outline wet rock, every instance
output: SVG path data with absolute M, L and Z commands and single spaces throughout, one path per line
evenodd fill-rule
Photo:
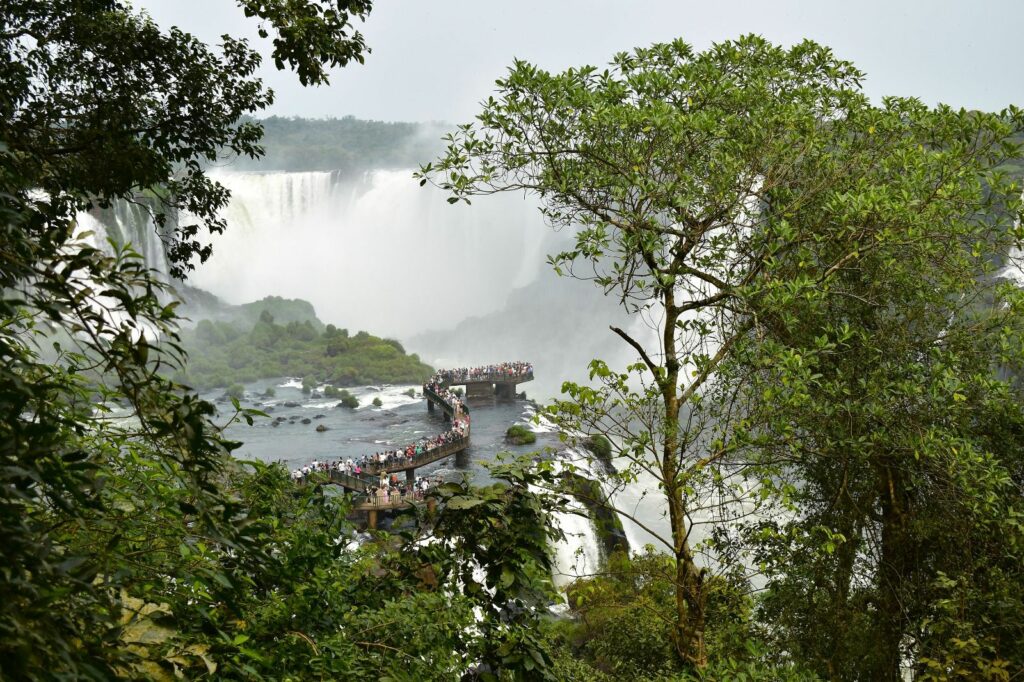
M 264 412 L 269 413 L 274 411 L 274 407 L 272 406 L 267 406 L 264 410 Z
M 275 418 L 274 422 L 277 423 L 278 423 L 286 421 L 286 417 L 282 416 L 278 416 L 280 417 Z
M 318 432 L 324 432 L 328 430 L 328 426 L 327 428 L 324 424 L 318 424 L 315 430 Z
M 273 421 L 272 423 L 271 421 L 271 426 L 275 428 L 279 426 L 281 422 L 277 421 Z
M 301 421 L 302 424 L 309 424 L 313 421 L 309 418 L 303 418 Z
M 310 397 L 312 399 L 321 398 L 322 394 L 318 391 L 313 391 L 311 392 Z
M 299 407 L 300 403 L 292 401 L 289 401 L 282 404 L 286 407 Z
M 313 417 L 313 418 L 319 420 L 319 419 L 323 419 L 326 416 L 322 414 L 318 414 Z

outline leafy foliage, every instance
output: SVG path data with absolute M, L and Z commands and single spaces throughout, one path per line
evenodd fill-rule
M 523 425 L 513 425 L 508 428 L 505 436 L 507 441 L 516 445 L 531 444 L 536 442 L 536 435 L 530 429 Z
M 1013 106 L 997 115 L 928 107 L 913 99 L 888 98 L 876 107 L 861 92 L 862 73 L 821 46 L 807 41 L 786 50 L 751 35 L 697 52 L 680 40 L 616 55 L 608 70 L 586 67 L 553 74 L 518 60 L 476 119 L 450 135 L 447 155 L 421 169 L 420 177 L 450 191 L 452 203 L 499 191 L 531 191 L 553 227 L 572 230 L 576 243 L 549 259 L 556 271 L 589 280 L 655 328 L 650 337 L 612 327 L 637 355 L 636 363 L 620 370 L 595 359 L 589 385 L 565 384 L 565 397 L 546 411 L 567 433 L 607 435 L 625 469 L 612 474 L 619 486 L 652 475 L 665 497 L 671 531 L 658 538 L 675 561 L 673 639 L 678 659 L 695 674 L 710 668 L 709 643 L 718 624 L 707 618 L 711 585 L 751 562 L 778 578 L 764 612 L 785 637 L 778 645 L 824 676 L 842 679 L 897 679 L 901 662 L 934 646 L 938 652 L 963 641 L 967 672 L 983 667 L 979 657 L 991 652 L 990 668 L 999 669 L 1016 631 L 1011 620 L 1000 621 L 984 639 L 939 639 L 932 618 L 949 596 L 933 592 L 942 575 L 971 595 L 965 577 L 1006 558 L 985 541 L 990 537 L 1015 538 L 1020 465 L 1016 457 L 1020 395 L 1005 373 L 1016 370 L 1020 357 L 1020 291 L 996 284 L 995 268 L 1010 261 L 1021 237 L 1021 187 L 1006 170 L 1019 158 L 1024 113 Z M 1001 569 L 985 587 L 1002 596 L 1017 577 Z M 741 519 L 778 518 L 736 538 Z M 979 627 L 985 608 L 960 612 L 964 628 Z M 697 545 L 692 530 L 706 528 L 710 540 Z M 964 541 L 981 554 L 957 550 Z
M 362 333 L 349 337 L 348 332 L 328 325 L 321 333 L 310 320 L 279 325 L 267 310 L 263 310 L 258 321 L 247 331 L 232 323 L 201 320 L 194 329 L 181 332 L 182 343 L 189 356 L 187 366 L 175 375 L 179 381 L 201 389 L 282 376 L 302 376 L 304 391 L 309 392 L 320 382 L 331 382 L 335 387 L 362 385 L 370 383 L 422 383 L 434 372 L 414 354 L 406 355 L 397 342 Z
M 775 661 L 760 638 L 754 619 L 753 601 L 741 587 L 719 578 L 709 587 L 709 619 L 717 624 L 709 645 L 709 667 L 691 675 L 678 664 L 673 645 L 674 614 L 673 602 L 675 566 L 671 557 L 648 545 L 643 552 L 630 557 L 623 553 L 614 553 L 601 575 L 575 581 L 567 590 L 567 601 L 575 619 L 552 626 L 549 636 L 566 654 L 582 662 L 571 679 L 686 680 L 694 679 L 723 680 L 730 679 L 767 680 L 811 680 L 816 678 L 788 663 Z

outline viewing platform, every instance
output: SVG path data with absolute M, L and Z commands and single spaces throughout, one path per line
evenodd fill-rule
M 494 396 L 505 399 L 516 398 L 518 384 L 534 380 L 533 368 L 531 364 L 523 362 L 514 362 L 484 367 L 459 370 L 439 370 L 432 380 L 442 387 L 464 386 L 466 397 L 485 397 Z M 432 408 L 428 397 L 428 409 Z
M 424 491 L 416 488 L 415 470 L 442 460 L 464 451 L 469 447 L 471 429 L 469 417 L 461 399 L 449 390 L 449 386 L 466 386 L 466 395 L 493 396 L 514 398 L 516 385 L 533 380 L 533 368 L 527 363 L 515 362 L 481 368 L 454 370 L 440 370 L 422 389 L 430 412 L 440 408 L 446 422 L 455 421 L 454 427 L 437 437 L 426 441 L 432 445 L 410 457 L 405 453 L 412 452 L 414 445 L 377 455 L 383 457 L 382 461 L 368 461 L 365 455 L 359 462 L 359 474 L 349 465 L 322 463 L 314 470 L 327 474 L 327 483 L 340 486 L 354 493 L 352 511 L 367 513 L 369 528 L 376 528 L 378 511 L 399 509 L 424 500 Z M 407 473 L 405 484 L 388 483 L 380 477 L 403 471 Z M 302 484 L 310 479 L 297 470 L 295 479 Z M 428 505 L 434 501 L 427 499 Z

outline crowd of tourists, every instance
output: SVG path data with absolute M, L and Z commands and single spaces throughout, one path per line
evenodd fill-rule
M 526 375 L 532 375 L 533 367 L 531 363 L 520 361 L 514 361 L 469 368 L 443 369 L 437 371 L 429 381 L 428 385 L 458 384 L 466 381 L 479 380 L 497 380 L 517 378 Z
M 333 461 L 322 461 L 316 460 L 292 471 L 292 477 L 299 482 L 314 472 L 330 473 L 334 471 L 350 476 L 360 477 L 387 469 L 400 467 L 414 462 L 416 458 L 427 454 L 431 451 L 462 440 L 465 436 L 469 421 L 468 415 L 460 415 L 454 420 L 451 428 L 440 434 L 422 439 L 405 447 L 392 450 L 384 450 L 356 458 L 340 459 Z
M 370 470 L 370 472 L 399 467 L 413 463 L 418 458 L 427 454 L 431 451 L 461 440 L 465 437 L 468 421 L 468 416 L 457 418 L 450 429 L 438 435 L 425 438 L 401 448 L 376 452 L 371 455 L 365 455 L 355 460 L 349 459 L 344 461 L 340 470 L 350 475 L 359 475 Z
M 379 506 L 384 506 L 391 503 L 397 504 L 403 501 L 422 500 L 427 491 L 444 481 L 438 476 L 417 477 L 415 481 L 410 482 L 393 474 L 389 477 L 385 475 L 377 485 L 369 487 L 366 491 L 365 498 L 356 498 L 355 503 L 369 502 Z
M 461 398 L 457 395 L 443 383 L 432 380 L 423 386 L 425 392 L 432 392 L 449 405 L 453 410 L 455 421 L 458 421 L 464 417 L 468 419 L 468 410 Z

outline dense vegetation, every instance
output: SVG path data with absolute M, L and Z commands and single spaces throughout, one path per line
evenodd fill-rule
M 231 168 L 241 170 L 325 171 L 334 170 L 351 173 L 380 168 L 410 168 L 439 151 L 443 128 L 438 124 L 372 121 L 347 116 L 342 118 L 314 119 L 271 117 L 259 121 L 264 131 L 263 145 L 266 154 L 258 160 L 240 158 L 231 162 Z
M 786 661 L 825 679 L 896 681 L 906 672 L 918 679 L 1008 679 L 1024 670 L 1021 593 L 1024 586 L 1024 398 L 1019 378 L 1024 367 L 1024 292 L 996 275 L 1021 247 L 1021 185 L 1016 175 L 1024 113 L 1013 106 L 997 114 L 961 111 L 894 96 L 874 105 L 862 92 L 863 73 L 810 41 L 784 48 L 749 35 L 698 53 L 681 40 L 617 55 L 607 71 L 589 67 L 554 73 L 517 61 L 475 121 L 453 132 L 447 154 L 421 169 L 421 177 L 451 191 L 450 202 L 500 191 L 533 192 L 552 226 L 574 232 L 575 244 L 549 259 L 557 271 L 590 280 L 642 321 L 655 321 L 657 335 L 611 327 L 637 358 L 625 369 L 593 361 L 590 385 L 565 384 L 565 397 L 546 410 L 567 434 L 608 435 L 621 464 L 609 483 L 624 487 L 641 476 L 655 479 L 670 522 L 664 533 L 648 529 L 671 559 L 659 562 L 665 588 L 653 612 L 663 650 L 641 673 L 711 671 L 742 652 L 716 643 L 748 609 L 739 601 L 720 614 L 716 595 L 722 579 L 750 592 L 752 571 L 766 584 L 752 610 L 772 657 L 758 661 L 754 637 L 746 656 L 771 680 Z M 596 656 L 589 662 L 627 677 L 642 674 Z M 623 623 L 601 618 L 612 632 Z
M 553 75 L 518 62 L 474 125 L 457 129 L 449 154 L 423 172 L 461 197 L 500 190 L 537 192 L 550 222 L 573 229 L 577 242 L 552 262 L 569 273 L 591 264 L 595 282 L 633 313 L 663 321 L 656 345 L 614 328 L 639 356 L 624 372 L 593 362 L 594 386 L 571 385 L 547 415 L 624 467 L 609 478 L 612 487 L 653 475 L 672 525 L 656 550 L 612 555 L 605 569 L 569 586 L 567 619 L 551 618 L 551 543 L 564 539 L 551 519 L 571 493 L 611 512 L 616 497 L 580 470 L 541 459 L 493 465 L 491 486 L 446 483 L 430 493 L 438 504 L 409 509 L 398 531 L 355 545 L 344 499 L 292 482 L 281 467 L 236 461 L 213 406 L 169 375 L 176 370 L 234 383 L 247 372 L 356 383 L 397 371 L 431 372 L 397 343 L 297 319 L 274 321 L 292 303 L 273 300 L 183 333 L 159 281 L 131 251 L 108 254 L 75 237 L 77 212 L 148 192 L 158 211 L 196 216 L 163 235 L 176 277 L 211 252 L 198 230 L 219 231 L 226 192 L 203 171 L 224 152 L 258 157 L 261 128 L 251 117 L 273 99 L 254 75 L 260 56 L 231 36 L 216 50 L 177 30 L 163 30 L 118 0 L 26 0 L 1 4 L 0 26 L 0 678 L 22 680 L 192 679 L 589 680 L 899 680 L 906 665 L 915 679 L 1012 680 L 1024 672 L 1024 411 L 1019 378 L 1024 361 L 1024 293 L 992 275 L 1024 238 L 1019 182 L 994 168 L 1016 169 L 1024 114 L 960 112 L 897 98 L 873 105 L 860 92 L 861 73 L 812 42 L 784 50 L 753 36 L 696 53 L 682 41 L 619 55 L 605 73 L 590 68 Z M 368 0 L 237 0 L 273 41 L 273 59 L 308 84 L 326 83 L 326 67 L 361 61 L 366 45 L 351 24 L 371 11 Z M 108 404 L 128 405 L 131 418 L 109 418 Z M 236 406 L 235 420 L 259 416 Z
M 251 382 L 259 379 L 290 376 L 341 386 L 353 386 L 374 383 L 423 383 L 434 371 L 421 361 L 416 354 L 407 355 L 398 341 L 376 337 L 361 331 L 350 337 L 348 330 L 328 325 L 321 332 L 313 321 L 307 320 L 278 324 L 270 312 L 264 308 L 254 325 L 218 321 L 202 320 L 193 329 L 182 332 L 181 341 L 189 356 L 185 369 L 175 375 L 179 381 L 199 389 Z

